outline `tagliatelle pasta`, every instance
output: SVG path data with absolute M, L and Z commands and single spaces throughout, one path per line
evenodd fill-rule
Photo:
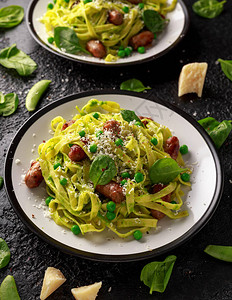
M 156 227 L 158 220 L 152 216 L 152 209 L 161 212 L 171 219 L 175 219 L 188 216 L 188 211 L 181 211 L 183 193 L 181 189 L 182 184 L 190 186 L 190 182 L 184 182 L 179 175 L 162 187 L 158 192 L 150 193 L 153 184 L 150 178 L 149 171 L 156 161 L 166 158 L 170 159 L 170 155 L 164 151 L 164 143 L 171 135 L 170 129 L 144 116 L 140 122 L 135 120 L 130 121 L 126 120 L 125 113 L 131 116 L 131 111 L 123 111 L 117 103 L 108 101 L 103 102 L 92 98 L 80 111 L 77 107 L 79 112 L 66 127 L 66 120 L 59 116 L 51 120 L 51 126 L 55 136 L 40 145 L 38 149 L 39 155 L 38 161 L 42 170 L 42 174 L 47 186 L 47 191 L 52 200 L 49 204 L 49 209 L 54 220 L 58 224 L 71 229 L 74 225 L 78 226 L 82 234 L 90 232 L 100 232 L 108 228 L 122 238 L 128 237 L 138 230 L 144 232 Z M 112 199 L 101 194 L 100 184 L 107 168 L 98 170 L 102 173 L 95 183 L 96 172 L 91 177 L 91 169 L 98 156 L 106 157 L 115 164 L 116 172 L 112 171 L 110 177 L 106 181 L 118 186 L 123 198 L 119 201 L 115 201 L 114 219 L 107 217 L 107 204 Z M 76 144 L 84 153 L 85 157 L 79 161 L 73 161 L 70 157 L 70 150 Z M 184 164 L 181 154 L 179 152 L 176 161 L 180 167 L 180 172 L 191 171 L 183 168 Z M 106 128 L 107 121 L 118 125 L 117 132 Z M 171 197 L 169 202 L 165 201 L 167 194 Z M 157 143 L 152 142 L 155 137 Z

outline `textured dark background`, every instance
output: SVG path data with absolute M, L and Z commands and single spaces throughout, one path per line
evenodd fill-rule
M 211 20 L 204 19 L 194 14 L 191 8 L 194 0 L 186 0 L 185 2 L 189 10 L 191 22 L 190 28 L 186 37 L 179 46 L 160 59 L 143 65 L 113 69 L 88 66 L 70 61 L 53 55 L 35 43 L 28 32 L 25 20 L 19 26 L 9 30 L 0 31 L 0 48 L 7 47 L 14 43 L 23 51 L 30 55 L 38 63 L 38 68 L 30 77 L 24 78 L 19 76 L 13 71 L 0 66 L 0 91 L 7 93 L 17 91 L 20 101 L 16 114 L 6 118 L 0 117 L 0 175 L 3 175 L 5 155 L 13 137 L 22 124 L 26 121 L 31 114 L 25 108 L 25 97 L 30 87 L 38 81 L 44 78 L 51 79 L 52 83 L 44 98 L 39 104 L 39 108 L 56 99 L 76 92 L 107 88 L 118 89 L 121 82 L 134 77 L 139 79 L 146 85 L 152 87 L 151 93 L 156 96 L 178 106 L 198 120 L 209 115 L 221 120 L 226 119 L 232 119 L 232 82 L 225 77 L 216 61 L 218 58 L 227 59 L 232 59 L 232 2 L 228 1 L 222 14 L 216 18 Z M 140 272 L 144 265 L 153 259 L 127 263 L 99 263 L 64 254 L 43 241 L 25 227 L 14 212 L 7 198 L 4 188 L 0 191 L 0 235 L 9 245 L 12 257 L 8 266 L 0 270 L 0 282 L 9 274 L 14 276 L 22 300 L 39 299 L 44 272 L 48 266 L 53 266 L 62 270 L 67 279 L 66 283 L 48 299 L 56 300 L 72 299 L 70 289 L 74 287 L 89 284 L 102 280 L 103 284 L 98 298 L 104 300 L 135 299 L 232 299 L 232 265 L 212 258 L 203 252 L 204 248 L 209 244 L 232 245 L 232 211 L 231 207 L 232 195 L 232 135 L 220 150 L 219 154 L 225 174 L 225 183 L 224 192 L 220 203 L 214 215 L 203 229 L 189 241 L 167 254 L 173 254 L 178 257 L 169 283 L 165 293 L 149 295 L 149 289 L 140 282 Z M 203 95 L 201 99 L 191 96 L 184 100 L 177 97 L 178 78 L 182 66 L 190 62 L 208 62 L 208 70 Z M 17 2 L 10 0 L 0 0 L 0 8 Z M 27 9 L 29 0 L 18 0 L 17 4 Z M 166 255 L 156 258 L 162 261 Z

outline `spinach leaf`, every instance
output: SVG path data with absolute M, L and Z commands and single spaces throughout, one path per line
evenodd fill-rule
M 232 121 L 225 120 L 220 123 L 213 118 L 212 117 L 208 117 L 198 121 L 199 123 L 206 131 L 212 139 L 215 145 L 218 149 L 222 146 L 225 141 L 230 133 L 232 129 L 232 125 L 231 123 Z
M 211 256 L 220 260 L 226 261 L 228 262 L 232 262 L 232 246 L 225 246 L 213 245 L 209 245 L 205 248 L 204 252 Z
M 0 64 L 7 68 L 11 68 L 16 69 L 16 71 L 20 74 L 18 75 L 26 76 L 30 75 L 37 67 L 37 64 L 27 55 L 16 47 L 16 44 L 13 44 L 11 47 L 5 48 L 0 51 Z
M 18 106 L 18 102 L 19 102 L 17 94 L 13 93 L 9 93 L 4 96 L 4 102 L 1 102 L 0 107 L 0 115 L 7 116 L 8 116 L 14 113 L 16 110 Z
M 142 127 L 143 124 L 140 119 L 135 113 L 134 111 L 128 110 L 121 110 L 121 114 L 123 118 L 123 119 L 129 123 L 133 121 L 136 121 L 140 123 Z
M 72 54 L 77 54 L 77 52 L 84 52 L 88 54 L 90 53 L 82 47 L 81 46 L 79 42 L 79 40 L 75 32 L 75 31 L 70 28 L 66 27 L 56 27 L 54 30 L 54 40 L 56 44 L 56 45 L 61 51 L 66 52 Z
M 166 258 L 163 262 L 156 261 L 149 263 L 145 265 L 141 272 L 140 279 L 144 284 L 150 288 L 150 295 L 154 291 L 160 292 L 164 292 L 169 281 L 175 261 L 176 261 L 176 256 L 172 255 Z
M 229 79 L 232 81 L 232 60 L 226 60 L 218 59 L 219 63 L 220 61 L 221 68 L 224 73 L 227 77 Z
M 159 184 L 157 183 L 167 184 L 171 182 L 173 180 L 181 173 L 187 171 L 187 169 L 184 169 L 180 168 L 178 164 L 174 159 L 170 158 L 164 158 L 156 161 L 152 166 L 149 171 L 149 176 L 152 183 L 153 184 Z
M 0 239 L 0 269 L 3 268 L 9 263 L 10 259 L 10 251 L 6 242 L 1 238 Z
M 130 79 L 121 83 L 120 88 L 121 90 L 125 90 L 137 92 L 141 92 L 147 89 L 152 89 L 149 87 L 145 87 L 142 82 L 136 79 Z
M 107 155 L 98 155 L 93 161 L 90 168 L 89 175 L 90 179 L 93 183 L 95 188 L 96 186 L 97 185 L 105 185 L 111 181 L 113 177 L 117 174 L 117 171 L 115 163 L 113 159 Z
M 225 1 L 218 2 L 217 0 L 200 0 L 196 2 L 195 2 L 192 7 L 194 12 L 200 16 L 202 17 L 211 19 L 217 17 L 223 10 Z
M 4 7 L 0 9 L 0 28 L 10 28 L 18 25 L 23 20 L 24 16 L 24 11 L 23 7 L 15 5 L 11 5 L 11 6 Z
M 0 288 L 0 299 L 3 300 L 9 299 L 14 300 L 20 300 L 20 298 L 17 289 L 15 281 L 13 276 L 9 275 L 2 281 Z
M 151 32 L 156 33 L 163 31 L 164 28 L 167 22 L 159 13 L 153 10 L 144 10 L 142 17 L 143 17 L 143 22 L 144 20 L 145 25 Z

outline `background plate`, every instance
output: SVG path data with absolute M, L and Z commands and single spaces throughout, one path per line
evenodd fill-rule
M 7 192 L 13 207 L 20 218 L 28 227 L 46 241 L 56 246 L 63 251 L 96 260 L 111 261 L 127 261 L 146 258 L 159 255 L 175 247 L 197 232 L 209 219 L 218 204 L 223 185 L 223 176 L 219 160 L 215 149 L 209 137 L 197 122 L 181 110 L 161 101 L 149 101 L 135 93 L 106 91 L 82 93 L 63 98 L 43 108 L 36 113 L 23 125 L 14 138 L 8 151 L 5 166 L 5 179 Z M 187 144 L 190 150 L 188 154 L 184 156 L 185 161 L 188 161 L 187 165 L 192 165 L 194 169 L 191 179 L 193 188 L 186 195 L 184 208 L 188 209 L 189 217 L 177 220 L 172 220 L 165 218 L 159 222 L 160 228 L 143 236 L 142 240 L 137 241 L 132 238 L 122 240 L 107 230 L 101 234 L 91 233 L 81 236 L 76 236 L 69 231 L 57 225 L 49 218 L 44 217 L 47 208 L 43 205 L 46 194 L 44 184 L 35 189 L 28 189 L 21 178 L 30 165 L 30 161 L 37 158 L 37 147 L 42 141 L 53 137 L 49 132 L 51 120 L 56 116 L 60 115 L 69 121 L 76 113 L 75 105 L 81 108 L 91 97 L 104 101 L 109 100 L 118 102 L 122 108 L 134 110 L 138 115 L 149 116 L 158 122 L 169 127 L 179 139 L 181 144 Z
M 174 11 L 167 14 L 167 17 L 170 21 L 168 25 L 164 31 L 160 34 L 159 34 L 157 39 L 153 41 L 153 47 L 148 48 L 145 54 L 134 53 L 130 56 L 126 58 L 120 59 L 115 62 L 110 63 L 100 59 L 94 57 L 82 55 L 74 55 L 62 52 L 57 48 L 48 43 L 47 40 L 48 36 L 46 32 L 45 27 L 39 20 L 47 10 L 47 6 L 49 2 L 48 0 L 32 0 L 29 6 L 27 13 L 27 22 L 28 28 L 33 38 L 42 46 L 46 49 L 57 55 L 73 60 L 80 62 L 105 66 L 119 66 L 131 64 L 136 64 L 145 62 L 150 60 L 155 59 L 163 55 L 169 51 L 180 42 L 180 41 L 185 35 L 187 31 L 189 24 L 189 15 L 186 7 L 183 1 L 179 0 L 176 7 Z

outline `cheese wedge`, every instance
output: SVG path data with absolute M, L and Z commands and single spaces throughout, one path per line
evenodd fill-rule
M 191 63 L 184 66 L 183 67 L 180 74 L 178 88 L 178 95 L 179 97 L 185 94 L 192 93 L 196 93 L 200 98 L 202 95 L 202 93 L 206 74 L 208 65 L 207 63 Z
M 66 279 L 60 270 L 52 267 L 48 267 L 46 271 L 44 276 L 42 288 L 40 296 L 40 299 L 43 300 L 47 298 L 50 295 L 66 281 Z
M 95 300 L 100 289 L 102 285 L 102 282 L 98 282 L 91 285 L 85 286 L 80 287 L 71 289 L 71 291 L 73 295 L 76 300 Z

